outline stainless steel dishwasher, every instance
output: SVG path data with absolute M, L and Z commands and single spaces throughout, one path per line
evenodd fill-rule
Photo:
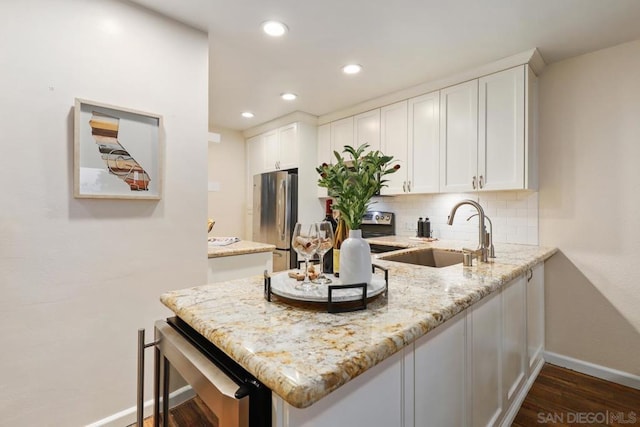
M 179 318 L 173 317 L 166 320 L 160 320 L 155 323 L 154 343 L 144 345 L 144 330 L 138 340 L 138 424 L 142 419 L 142 412 L 144 372 L 144 348 L 154 347 L 155 358 L 154 375 L 154 426 L 160 426 L 160 406 L 163 414 L 168 414 L 169 394 L 169 374 L 171 365 L 182 376 L 214 414 L 217 418 L 219 427 L 272 427 L 271 404 L 271 390 L 264 385 L 218 348 Z M 162 416 L 162 425 L 166 427 L 168 423 L 168 416 Z

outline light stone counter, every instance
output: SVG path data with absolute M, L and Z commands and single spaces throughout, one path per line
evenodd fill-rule
M 338 314 L 330 314 L 314 305 L 290 305 L 277 299 L 267 303 L 263 296 L 263 277 L 257 276 L 171 292 L 161 295 L 161 301 L 187 323 L 225 352 L 291 405 L 300 408 L 308 407 L 337 388 L 376 365 L 455 315 L 554 254 L 556 249 L 533 246 L 496 244 L 496 260 L 490 263 L 464 267 L 460 264 L 438 269 L 375 259 L 375 263 L 389 268 L 389 293 L 370 302 L 366 311 Z M 474 248 L 476 243 L 443 241 L 426 244 L 404 238 L 391 238 L 399 246 L 431 246 L 455 250 L 464 246 Z M 390 243 L 376 239 L 376 243 Z
M 274 245 L 242 240 L 225 246 L 218 246 L 208 245 L 208 258 L 213 258 L 248 254 L 266 252 L 272 252 L 276 249 Z

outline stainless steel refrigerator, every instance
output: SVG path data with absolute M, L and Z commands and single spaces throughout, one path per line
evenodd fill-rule
M 266 173 L 254 176 L 253 183 L 253 241 L 276 245 L 276 249 L 273 253 L 273 271 L 282 271 L 296 267 L 297 257 L 291 246 L 291 238 L 293 229 L 297 220 L 297 197 L 298 191 L 297 170 L 292 170 Z

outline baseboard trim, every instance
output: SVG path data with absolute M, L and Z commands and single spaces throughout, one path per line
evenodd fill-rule
M 136 415 L 137 407 L 134 406 L 129 408 L 95 422 L 87 425 L 86 427 L 121 427 L 130 425 L 136 422 Z M 190 385 L 187 385 L 169 394 L 169 407 L 175 407 L 196 396 L 195 393 Z M 145 417 L 152 415 L 154 399 L 151 399 L 144 402 L 144 415 Z
M 545 351 L 542 356 L 548 363 L 566 368 L 588 375 L 629 387 L 640 390 L 640 376 L 635 375 L 630 373 L 613 369 L 581 360 L 551 352 Z
M 537 378 L 545 362 L 542 358 L 540 358 L 528 377 L 526 382 L 504 416 L 500 425 L 503 427 L 510 427 L 517 414 L 529 391 Z

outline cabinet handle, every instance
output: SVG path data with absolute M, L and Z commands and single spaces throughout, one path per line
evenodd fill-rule
M 472 186 L 475 191 L 476 188 L 476 176 L 473 176 L 472 182 Z
M 484 186 L 484 180 L 483 175 L 480 175 L 479 178 L 479 187 L 481 190 Z
M 408 181 L 407 188 L 408 189 L 407 192 L 411 192 L 411 181 Z
M 403 181 L 403 192 L 407 192 L 406 187 L 406 181 Z
M 527 282 L 531 282 L 529 281 L 531 280 L 533 276 L 533 272 L 532 269 L 529 269 L 528 272 Z

